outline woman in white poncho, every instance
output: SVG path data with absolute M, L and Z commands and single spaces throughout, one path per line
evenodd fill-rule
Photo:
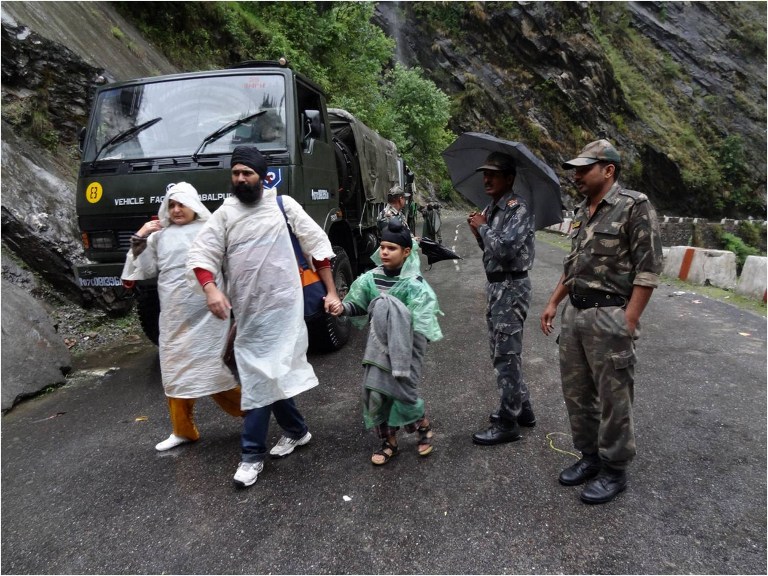
M 233 416 L 242 416 L 240 388 L 222 359 L 230 322 L 218 318 L 208 310 L 205 297 L 191 290 L 185 278 L 185 266 L 190 245 L 211 214 L 201 201 L 195 188 L 186 182 L 169 185 L 158 214 L 159 219 L 148 222 L 133 236 L 122 275 L 124 281 L 142 280 L 157 277 L 161 312 L 159 322 L 159 350 L 162 379 L 168 403 L 173 432 L 167 439 L 156 445 L 158 451 L 167 450 L 183 443 L 197 440 L 200 436 L 193 418 L 194 400 L 209 395 L 220 407 Z
M 188 276 L 191 282 L 206 293 L 210 310 L 221 318 L 228 317 L 231 308 L 237 322 L 237 335 L 233 346 L 242 388 L 242 407 L 245 412 L 241 442 L 243 456 L 233 481 L 240 487 L 252 486 L 263 466 L 270 415 L 274 415 L 284 434 L 269 453 L 276 457 L 288 456 L 297 446 L 306 445 L 312 437 L 293 397 L 319 384 L 314 372 L 306 358 L 307 333 L 303 312 L 303 292 L 297 264 L 285 218 L 289 221 L 304 253 L 309 256 L 327 290 L 326 309 L 341 305 L 334 285 L 330 262 L 334 252 L 326 234 L 292 198 L 283 195 L 286 217 L 281 213 L 273 191 L 265 192 L 263 187 L 267 172 L 266 160 L 256 148 L 241 146 L 234 149 L 231 161 L 232 197 L 227 198 L 202 229 L 189 251 Z M 222 291 L 214 278 L 224 268 L 228 285 Z

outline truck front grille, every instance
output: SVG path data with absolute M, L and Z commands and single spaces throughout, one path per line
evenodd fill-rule
M 123 251 L 127 251 L 130 247 L 130 239 L 133 233 L 132 231 L 117 231 L 118 244 L 118 248 Z

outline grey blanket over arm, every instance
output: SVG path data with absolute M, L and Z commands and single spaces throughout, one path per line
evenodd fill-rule
M 370 328 L 363 362 L 365 369 L 364 387 L 380 391 L 404 402 L 415 403 L 418 399 L 418 386 L 421 380 L 423 360 L 428 340 L 423 335 L 413 332 L 410 320 L 410 313 L 404 304 L 396 298 L 383 294 L 371 301 L 368 308 L 370 319 Z

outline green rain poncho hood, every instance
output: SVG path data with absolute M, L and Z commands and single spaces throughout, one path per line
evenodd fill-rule
M 412 249 L 401 270 L 398 280 L 388 293 L 405 304 L 411 314 L 412 325 L 414 332 L 422 334 L 430 341 L 440 340 L 443 336 L 437 320 L 437 314 L 442 315 L 435 293 L 426 281 L 420 280 L 420 263 L 418 251 Z M 381 293 L 375 284 L 371 270 L 358 278 L 352 285 L 344 301 L 354 304 L 360 308 L 367 309 L 369 303 Z M 367 316 L 354 316 L 349 319 L 356 327 L 361 328 L 365 326 L 368 320 Z M 381 265 L 379 249 L 370 257 L 376 264 Z

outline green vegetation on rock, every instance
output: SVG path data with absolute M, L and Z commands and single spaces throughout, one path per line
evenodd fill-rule
M 737 135 L 723 134 L 710 121 L 709 115 L 700 110 L 696 115 L 690 97 L 682 92 L 676 80 L 686 80 L 680 66 L 673 61 L 668 54 L 658 49 L 648 37 L 643 35 L 630 25 L 629 9 L 625 3 L 607 2 L 590 11 L 593 33 L 602 47 L 628 104 L 643 124 L 642 130 L 652 130 L 654 139 L 671 159 L 679 165 L 683 181 L 688 188 L 695 192 L 702 203 L 717 213 L 742 212 L 759 214 L 765 208 L 751 190 L 741 138 Z M 753 37 L 760 37 L 760 26 L 750 25 L 751 31 L 739 36 L 741 42 L 751 46 Z M 632 133 L 620 118 L 612 115 L 617 131 L 631 137 L 642 135 Z M 719 97 L 708 95 L 708 104 L 718 105 Z M 720 114 L 729 114 L 729 105 L 719 105 Z M 765 39 L 764 20 L 761 37 Z

